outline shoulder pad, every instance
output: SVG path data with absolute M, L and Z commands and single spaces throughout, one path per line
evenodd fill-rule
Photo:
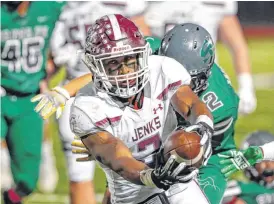
M 76 135 L 81 137 L 86 135 L 95 133 L 99 131 L 103 131 L 102 129 L 97 126 L 96 125 L 96 121 L 97 121 L 104 117 L 103 112 L 102 112 L 99 104 L 97 98 L 93 97 L 85 96 L 78 95 L 75 99 L 73 104 L 72 105 L 70 115 L 70 125 L 71 129 Z

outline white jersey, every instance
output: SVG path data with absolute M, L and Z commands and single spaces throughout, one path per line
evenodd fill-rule
M 98 92 L 94 89 L 86 87 L 81 91 L 82 93 L 77 96 L 72 107 L 70 120 L 71 128 L 76 135 L 83 136 L 101 131 L 107 131 L 116 137 L 122 140 L 132 153 L 137 160 L 145 162 L 148 166 L 153 166 L 154 159 L 154 155 L 159 149 L 161 145 L 177 126 L 177 120 L 174 112 L 170 105 L 172 96 L 181 85 L 189 85 L 190 81 L 190 76 L 183 66 L 173 59 L 161 56 L 150 56 L 148 62 L 150 70 L 150 80 L 144 89 L 144 94 L 143 107 L 137 111 L 128 106 L 120 108 L 118 103 L 108 95 L 106 93 Z M 105 172 L 111 194 L 112 203 L 137 203 L 144 200 L 153 194 L 163 191 L 159 189 L 134 184 L 126 180 L 113 171 L 109 168 L 101 164 L 101 166 Z
M 225 16 L 231 15 L 235 15 L 237 12 L 237 2 L 229 1 L 212 1 L 208 2 L 204 1 L 199 2 L 199 1 L 188 2 L 184 1 L 165 1 L 163 2 L 156 2 L 150 3 L 149 7 L 145 14 L 145 18 L 147 23 L 151 29 L 152 34 L 159 37 L 163 37 L 166 32 L 171 29 L 174 25 L 178 24 L 187 23 L 195 23 L 200 25 L 207 29 L 216 43 L 218 28 L 220 23 Z
M 118 13 L 130 17 L 141 14 L 146 7 L 146 2 L 142 1 L 116 1 L 112 2 L 106 1 L 88 1 L 86 2 L 68 2 L 61 14 L 59 20 L 56 24 L 55 30 L 54 30 L 51 42 L 51 47 L 54 58 L 55 64 L 60 65 L 66 64 L 67 74 L 67 78 L 72 79 L 80 76 L 88 72 L 88 68 L 82 62 L 79 55 L 78 57 L 76 52 L 84 47 L 86 38 L 86 34 L 91 25 L 95 22 L 95 20 L 104 15 Z

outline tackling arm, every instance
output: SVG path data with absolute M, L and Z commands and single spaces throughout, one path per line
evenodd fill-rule
M 90 73 L 77 78 L 76 78 L 72 80 L 63 87 L 56 87 L 49 91 L 45 93 L 36 95 L 36 96 L 31 99 L 32 102 L 40 102 L 35 106 L 35 111 L 38 112 L 43 119 L 46 119 L 56 112 L 56 116 L 57 120 L 61 115 L 63 109 L 66 103 L 66 101 L 70 99 L 70 97 L 75 96 L 78 91 L 92 81 L 92 74 Z
M 90 82 L 92 81 L 92 74 L 90 73 L 88 74 L 86 74 L 80 77 L 74 79 L 70 81 L 70 82 L 63 86 L 64 89 L 69 93 L 70 97 L 71 97 L 75 96 L 78 91 Z

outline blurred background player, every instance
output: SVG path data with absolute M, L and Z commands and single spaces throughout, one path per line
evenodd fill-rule
M 40 83 L 47 77 L 46 68 L 46 64 L 48 56 L 49 42 L 56 21 L 59 17 L 63 3 L 51 2 L 18 2 L 12 1 L 10 2 L 2 2 L 1 9 L 1 93 L 1 139 L 6 141 L 10 156 L 10 165 L 15 187 L 6 190 L 3 197 L 4 203 L 21 203 L 22 198 L 28 196 L 35 188 L 39 173 L 39 168 L 41 157 L 41 150 L 43 126 L 42 120 L 34 110 L 35 105 L 29 101 L 33 96 L 40 92 Z
M 137 24 L 142 25 L 142 29 L 146 34 L 149 29 L 145 27 L 144 18 L 141 14 L 142 14 L 146 6 L 145 1 L 131 2 L 124 1 L 118 2 L 97 2 L 91 1 L 89 2 L 68 2 L 62 13 L 55 29 L 51 43 L 51 49 L 55 65 L 58 67 L 65 65 L 66 75 L 66 79 L 60 84 L 63 85 L 72 79 L 76 78 L 90 72 L 77 55 L 77 51 L 83 48 L 85 44 L 87 30 L 89 29 L 94 22 L 94 20 L 103 15 L 113 13 L 121 13 L 132 18 Z M 71 143 L 74 138 L 74 134 L 70 130 L 69 122 L 70 106 L 74 99 L 70 99 L 67 103 L 66 107 L 58 121 L 59 131 L 63 145 L 67 161 L 67 165 L 70 183 L 70 194 L 72 203 L 95 203 L 95 198 L 92 181 L 95 168 L 95 162 L 90 162 L 82 163 L 76 162 L 76 158 L 71 154 Z M 47 174 L 40 175 L 46 179 L 47 179 Z
M 242 114 L 250 114 L 256 109 L 256 98 L 253 83 L 247 45 L 243 35 L 242 29 L 237 16 L 237 2 L 220 1 L 216 2 L 210 1 L 212 2 L 184 2 L 180 1 L 172 2 L 167 1 L 163 2 L 151 2 L 148 9 L 145 14 L 145 19 L 151 30 L 152 35 L 160 37 L 163 37 L 164 33 L 169 30 L 175 25 L 189 22 L 198 24 L 204 27 L 211 35 L 216 44 L 218 34 L 221 41 L 227 45 L 233 57 L 234 65 L 238 78 L 238 93 L 240 98 L 239 111 Z
M 242 182 L 233 180 L 229 182 L 229 184 L 225 194 L 225 198 L 223 203 L 230 204 L 274 204 L 274 161 L 261 161 L 263 162 L 256 163 L 254 167 L 252 166 L 247 167 L 244 171 L 245 174 L 249 180 L 249 182 Z M 255 147 L 262 146 L 267 143 L 274 141 L 274 136 L 268 132 L 264 131 L 257 131 L 248 135 L 244 141 L 243 140 L 242 149 L 243 151 L 248 149 L 250 147 Z

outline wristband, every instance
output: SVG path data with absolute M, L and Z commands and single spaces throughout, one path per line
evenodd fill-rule
M 53 87 L 55 88 L 51 89 L 62 95 L 68 100 L 70 99 L 70 95 L 68 91 L 66 89 L 56 86 L 58 87 Z
M 152 187 L 156 187 L 156 186 L 152 180 L 151 174 L 152 174 L 153 169 L 146 169 L 148 170 L 144 170 L 140 172 L 140 179 L 142 183 L 146 186 Z
M 206 123 L 209 127 L 213 129 L 213 122 L 211 118 L 210 118 L 206 115 L 199 115 L 199 116 L 195 122 L 195 124 L 198 124 L 200 122 Z

